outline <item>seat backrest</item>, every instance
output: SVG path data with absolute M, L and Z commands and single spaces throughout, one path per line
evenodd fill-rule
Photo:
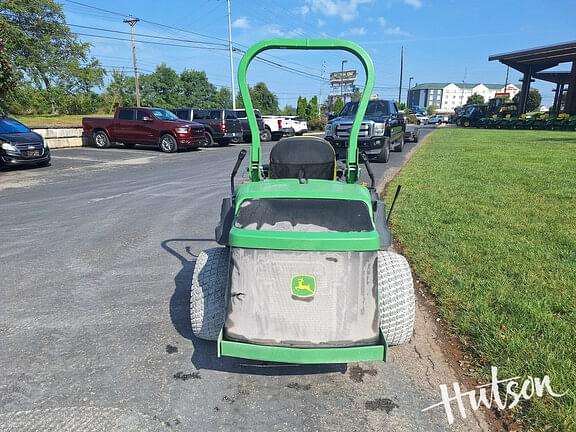
M 285 138 L 278 141 L 272 149 L 270 155 L 269 178 L 273 179 L 290 178 L 319 179 L 335 180 L 336 159 L 334 150 L 330 144 L 322 138 L 306 136 L 304 137 L 297 137 Z

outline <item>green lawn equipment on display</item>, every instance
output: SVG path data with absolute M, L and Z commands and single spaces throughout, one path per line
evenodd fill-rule
M 238 82 L 252 134 L 248 172 L 250 181 L 235 187 L 234 178 L 247 151 L 241 150 L 231 176 L 231 195 L 222 201 L 220 224 L 215 228 L 216 240 L 222 247 L 205 250 L 199 254 L 194 271 L 191 290 L 191 322 L 193 333 L 199 338 L 218 341 L 218 355 L 287 363 L 344 363 L 358 361 L 385 360 L 388 346 L 407 342 L 412 337 L 415 312 L 414 288 L 410 268 L 405 258 L 387 250 L 392 243 L 385 206 L 376 193 L 374 178 L 367 157 L 358 153 L 357 143 L 360 127 L 374 86 L 374 68 L 370 56 L 359 46 L 349 41 L 326 39 L 272 39 L 260 42 L 249 49 L 239 63 Z M 315 137 L 296 137 L 282 139 L 271 149 L 269 166 L 262 165 L 259 134 L 246 79 L 248 65 L 258 54 L 271 49 L 344 50 L 355 55 L 363 65 L 366 75 L 366 84 L 352 127 L 345 168 L 338 170 L 333 148 L 326 140 Z M 359 183 L 360 159 L 371 179 L 371 187 Z

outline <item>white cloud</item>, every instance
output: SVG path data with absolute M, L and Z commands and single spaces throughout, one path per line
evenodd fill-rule
M 422 0 L 403 0 L 405 4 L 413 7 L 417 9 L 421 7 L 423 3 Z
M 339 17 L 344 21 L 350 21 L 357 17 L 358 13 L 358 7 L 363 4 L 367 4 L 372 3 L 373 0 L 305 0 L 305 6 L 308 6 L 308 11 L 312 11 L 321 13 L 327 16 L 335 16 Z
M 284 31 L 279 25 L 275 24 L 271 24 L 262 27 L 263 32 L 275 36 L 287 38 L 292 38 L 296 36 L 302 36 L 304 30 L 301 28 L 296 28 L 288 31 Z
M 297 11 L 300 15 L 305 16 L 310 13 L 310 7 L 306 4 L 297 9 Z
M 367 31 L 364 27 L 356 27 L 348 30 L 340 34 L 340 37 L 349 36 L 361 36 L 366 35 Z
M 245 30 L 249 29 L 251 26 L 249 21 L 247 17 L 240 17 L 238 18 L 232 22 L 232 27 L 240 29 Z
M 379 17 L 378 16 L 377 21 L 381 28 L 384 34 L 390 35 L 403 36 L 412 36 L 409 32 L 401 30 L 400 27 L 396 26 L 389 26 L 387 22 L 384 17 Z
M 318 28 L 321 28 L 325 26 L 326 23 L 327 22 L 321 19 L 319 19 L 318 18 L 317 23 Z

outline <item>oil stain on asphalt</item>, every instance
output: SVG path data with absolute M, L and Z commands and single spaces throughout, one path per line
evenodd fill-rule
M 400 406 L 390 399 L 386 398 L 378 398 L 374 400 L 370 400 L 365 402 L 365 408 L 371 411 L 384 411 L 388 414 L 394 409 Z
M 300 391 L 307 391 L 311 389 L 311 384 L 300 384 L 296 382 L 291 382 L 286 385 L 286 387 Z
M 188 373 L 184 373 L 180 371 L 173 375 L 174 378 L 179 380 L 186 381 L 190 379 L 201 379 L 200 373 L 198 372 Z
M 374 376 L 378 374 L 376 369 L 364 369 L 360 366 L 359 365 L 355 365 L 349 368 L 350 379 L 355 382 L 359 383 L 363 382 L 365 374 L 366 375 Z

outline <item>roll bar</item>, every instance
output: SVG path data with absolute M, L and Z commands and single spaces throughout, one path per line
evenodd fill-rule
M 366 82 L 352 128 L 348 148 L 346 164 L 346 178 L 348 183 L 354 183 L 359 179 L 358 135 L 374 85 L 375 74 L 372 60 L 365 50 L 354 42 L 338 39 L 268 39 L 260 42 L 249 48 L 241 59 L 238 69 L 238 81 L 240 93 L 245 107 L 252 138 L 250 150 L 250 157 L 249 176 L 251 181 L 260 181 L 261 149 L 259 130 L 250 95 L 246 77 L 249 64 L 256 56 L 264 51 L 274 49 L 331 50 L 343 50 L 349 52 L 357 57 L 363 65 L 366 76 Z

